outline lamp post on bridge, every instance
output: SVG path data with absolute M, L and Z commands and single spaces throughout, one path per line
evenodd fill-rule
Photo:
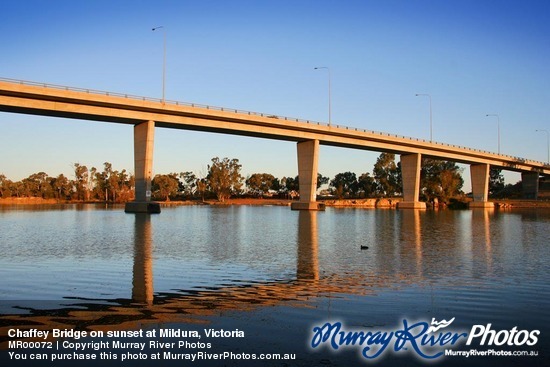
M 419 94 L 415 94 L 415 96 L 425 96 L 429 97 L 430 111 L 430 142 L 433 142 L 433 134 L 432 115 L 432 102 L 431 95 L 426 93 L 417 93 Z
M 328 125 L 331 126 L 331 75 L 330 68 L 328 67 L 323 67 L 325 66 L 321 67 L 316 67 L 313 69 L 317 70 L 322 69 L 326 69 L 328 72 Z
M 494 116 L 497 117 L 497 124 L 498 142 L 498 154 L 500 154 L 500 119 L 498 114 L 487 114 L 486 117 L 490 116 Z
M 162 29 L 163 31 L 163 64 L 162 95 L 162 102 L 164 105 L 165 101 L 165 89 L 166 69 L 166 31 L 164 27 L 165 26 L 160 26 L 152 28 L 152 31 L 157 31 L 155 30 Z
M 547 163 L 550 164 L 550 132 L 547 130 L 541 129 L 537 129 L 536 132 L 545 132 L 547 136 Z

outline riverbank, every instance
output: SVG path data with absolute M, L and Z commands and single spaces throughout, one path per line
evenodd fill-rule
M 199 200 L 171 201 L 160 201 L 159 204 L 166 207 L 173 206 L 198 205 L 211 205 L 218 206 L 241 205 L 281 206 L 290 206 L 293 200 L 279 199 L 248 198 L 232 198 L 222 202 L 215 200 L 207 200 L 203 201 Z
M 529 200 L 513 199 L 515 200 L 510 199 L 508 200 L 500 199 L 494 201 L 495 207 L 502 208 L 550 208 L 550 201 L 546 200 Z
M 289 206 L 297 200 L 283 199 L 259 198 L 231 198 L 224 202 L 220 202 L 216 200 L 196 201 L 167 201 L 159 202 L 161 206 L 199 205 L 212 205 L 217 206 L 240 205 L 278 206 Z M 369 208 L 395 208 L 397 203 L 402 200 L 400 198 L 382 199 L 371 198 L 369 199 L 365 199 L 317 200 L 329 207 L 346 207 Z
M 71 203 L 68 201 L 62 201 L 55 199 L 46 199 L 35 197 L 26 197 L 22 198 L 0 198 L 0 205 L 31 205 L 38 204 L 36 205 L 54 204 L 58 204 Z
M 218 206 L 239 205 L 285 206 L 290 206 L 293 201 L 288 199 L 254 198 L 232 198 L 222 203 L 216 200 L 208 200 L 204 201 L 198 200 L 174 201 L 163 201 L 159 202 L 161 206 L 167 207 L 172 206 L 199 205 L 214 205 Z M 318 200 L 329 207 L 342 208 L 395 208 L 401 198 L 382 199 L 371 198 L 367 199 L 344 199 Z M 92 201 L 88 202 L 78 201 L 70 201 L 51 199 L 45 199 L 33 197 L 27 198 L 0 198 L 0 205 L 43 205 L 66 204 L 82 204 L 91 203 L 93 204 L 104 203 Z M 500 200 L 493 200 L 496 208 L 504 209 L 515 208 L 550 208 L 550 200 L 545 200 L 498 199 Z

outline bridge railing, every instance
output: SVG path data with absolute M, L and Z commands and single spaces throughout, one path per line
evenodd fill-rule
M 108 96 L 120 97 L 134 100 L 145 101 L 169 104 L 179 106 L 187 106 L 219 111 L 229 112 L 254 116 L 258 116 L 313 125 L 324 126 L 330 126 L 326 123 L 271 114 L 262 113 L 243 110 L 209 105 L 186 102 L 171 100 L 163 100 L 159 98 L 148 97 L 114 92 L 83 88 L 44 83 L 0 77 L 1 81 L 17 84 L 42 87 L 52 89 L 80 92 L 84 93 Z M 353 131 L 369 133 L 382 136 L 394 137 L 402 139 L 406 139 L 415 142 L 419 142 L 430 143 L 436 145 L 461 149 L 473 152 L 496 155 L 509 158 L 517 162 L 524 162 L 526 159 L 519 157 L 491 152 L 484 150 L 451 144 L 438 142 L 431 142 L 421 138 L 416 138 L 394 134 L 346 126 L 337 124 L 331 126 L 342 129 Z M 545 163 L 538 161 L 528 160 L 548 167 L 549 163 Z

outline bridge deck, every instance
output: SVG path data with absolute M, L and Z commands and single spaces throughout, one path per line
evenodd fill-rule
M 550 165 L 541 162 L 469 148 L 419 139 L 337 125 L 329 126 L 325 124 L 292 118 L 238 110 L 142 97 L 122 94 L 4 79 L 0 79 L 0 111 L 16 113 L 41 115 L 109 122 L 135 125 L 144 121 L 155 121 L 155 126 L 160 127 L 223 133 L 291 141 L 319 140 L 320 144 L 358 149 L 405 154 L 418 153 L 424 156 L 470 164 L 488 164 L 508 170 L 538 172 L 546 175 L 550 174 Z

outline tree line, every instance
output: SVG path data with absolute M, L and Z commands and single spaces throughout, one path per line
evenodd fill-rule
M 152 179 L 152 196 L 154 200 L 204 200 L 214 198 L 222 202 L 233 196 L 266 197 L 276 197 L 293 198 L 299 195 L 299 176 L 278 178 L 268 173 L 254 173 L 245 178 L 241 175 L 242 167 L 238 159 L 214 157 L 208 166 L 206 175 L 198 175 L 190 171 L 178 173 L 158 174 Z M 134 199 L 134 175 L 125 170 L 115 170 L 110 162 L 105 162 L 102 170 L 77 163 L 73 164 L 74 178 L 70 179 L 62 174 L 52 177 L 43 172 L 35 173 L 20 181 L 13 182 L 0 173 L 0 198 L 21 197 L 36 197 L 48 199 L 85 201 L 126 202 Z M 401 164 L 395 160 L 395 155 L 390 153 L 381 153 L 377 159 L 372 171 L 363 173 L 358 176 L 351 171 L 339 173 L 332 179 L 318 174 L 317 187 L 327 187 L 318 193 L 323 197 L 351 198 L 394 197 L 402 195 Z M 438 201 L 448 203 L 451 199 L 463 196 L 462 187 L 464 182 L 461 169 L 453 162 L 423 158 L 421 169 L 421 201 Z M 505 186 L 501 170 L 491 169 L 490 182 L 490 195 L 514 192 L 512 184 Z
M 48 199 L 86 201 L 100 201 L 125 202 L 134 199 L 134 175 L 123 169 L 122 171 L 114 170 L 111 163 L 105 161 L 103 170 L 99 170 L 94 167 L 89 168 L 79 163 L 74 163 L 74 179 L 70 179 L 62 174 L 53 177 L 43 172 L 34 173 L 20 181 L 11 181 L 4 174 L 0 174 L 0 198 L 13 198 L 34 197 Z

